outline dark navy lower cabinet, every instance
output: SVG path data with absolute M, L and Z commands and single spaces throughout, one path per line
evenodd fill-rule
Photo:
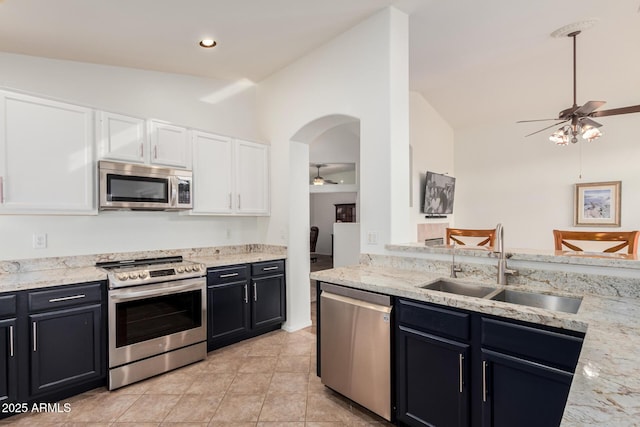
M 0 414 L 1 419 L 22 412 L 33 404 L 58 401 L 94 388 L 106 385 L 107 346 L 106 299 L 106 282 L 93 282 L 23 291 L 12 294 L 0 294 L 0 403 L 15 403 L 2 407 L 8 409 Z
M 583 338 L 583 334 L 426 303 L 398 298 L 396 304 L 395 350 L 396 364 L 396 414 L 399 425 L 440 427 L 459 426 L 490 427 L 554 427 L 560 425 Z
M 31 376 L 30 385 L 30 395 L 34 397 L 50 391 L 62 389 L 71 385 L 86 381 L 97 380 L 104 376 L 102 346 L 102 312 L 100 304 L 84 306 L 30 315 L 29 322 L 31 326 L 30 371 Z
M 469 404 L 469 375 L 470 359 L 469 345 L 422 332 L 400 325 L 396 332 L 396 362 L 398 369 L 396 370 L 397 420 L 408 426 L 447 426 L 456 427 L 468 426 Z
M 572 373 L 536 363 L 523 359 L 483 349 L 482 354 L 483 384 L 482 426 L 507 427 L 520 426 L 525 427 L 529 426 L 533 427 L 546 426 L 552 427 L 560 425 L 572 378 Z
M 258 335 L 280 328 L 281 324 L 286 320 L 286 312 L 284 260 L 277 260 L 251 264 L 210 268 L 207 275 L 207 285 L 208 351 L 212 350 Z
M 18 401 L 18 386 L 17 363 L 19 357 L 17 341 L 17 294 L 13 293 L 0 294 L 0 404 L 4 405 Z M 2 412 L 0 412 L 0 418 L 3 418 Z

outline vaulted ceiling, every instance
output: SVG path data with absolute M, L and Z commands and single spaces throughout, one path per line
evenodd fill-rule
M 606 109 L 640 103 L 640 0 L 537 0 L 533 1 L 487 0 L 210 0 L 0 0 L 0 51 L 232 80 L 247 79 L 258 82 L 381 9 L 392 5 L 410 15 L 410 88 L 421 93 L 455 129 L 520 119 L 553 117 L 572 102 L 571 40 L 552 38 L 549 33 L 562 26 L 587 19 L 596 19 L 598 23 L 578 37 L 578 104 L 593 100 L 606 100 Z M 196 42 L 206 36 L 216 39 L 219 46 L 210 50 L 201 49 Z

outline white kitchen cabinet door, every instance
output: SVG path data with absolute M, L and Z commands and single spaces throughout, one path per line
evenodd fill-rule
M 188 132 L 186 128 L 181 127 L 156 121 L 150 121 L 150 131 L 151 143 L 150 164 L 173 166 L 183 168 L 187 168 L 191 166 L 190 159 L 190 148 Z
M 192 130 L 193 168 L 193 205 L 192 214 L 230 214 L 234 212 L 233 164 L 234 144 L 231 138 L 216 135 Z
M 97 123 L 98 153 L 98 157 L 102 159 L 108 159 L 139 163 L 145 163 L 148 158 L 148 151 L 146 135 L 146 123 L 144 119 L 136 118 L 113 113 L 98 111 L 96 117 Z
M 236 140 L 235 161 L 235 169 L 236 211 L 238 214 L 251 215 L 269 215 L 269 190 L 270 186 L 269 181 L 269 146 L 242 140 Z
M 21 214 L 97 214 L 95 202 L 95 169 L 93 111 L 84 107 L 10 92 L 0 91 L 0 195 L 0 213 Z

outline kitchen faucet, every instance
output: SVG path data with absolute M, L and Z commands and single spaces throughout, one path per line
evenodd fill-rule
M 458 272 L 462 272 L 462 269 L 458 266 L 456 266 L 455 261 L 455 242 L 453 242 L 452 249 L 452 261 L 450 269 L 450 277 L 452 278 L 456 278 Z
M 507 274 L 513 275 L 517 274 L 517 270 L 509 269 L 507 267 L 507 257 L 505 253 L 504 244 L 504 231 L 503 227 L 500 222 L 496 227 L 496 250 L 494 250 L 494 253 L 498 254 L 497 277 L 497 285 L 507 285 Z

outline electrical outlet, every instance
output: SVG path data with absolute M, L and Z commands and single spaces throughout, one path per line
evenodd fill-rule
M 367 244 L 370 245 L 377 245 L 378 243 L 378 236 L 377 232 L 373 231 L 369 231 L 367 234 Z
M 32 240 L 33 248 L 38 249 L 45 249 L 47 246 L 47 234 L 45 233 L 34 233 L 32 237 Z

